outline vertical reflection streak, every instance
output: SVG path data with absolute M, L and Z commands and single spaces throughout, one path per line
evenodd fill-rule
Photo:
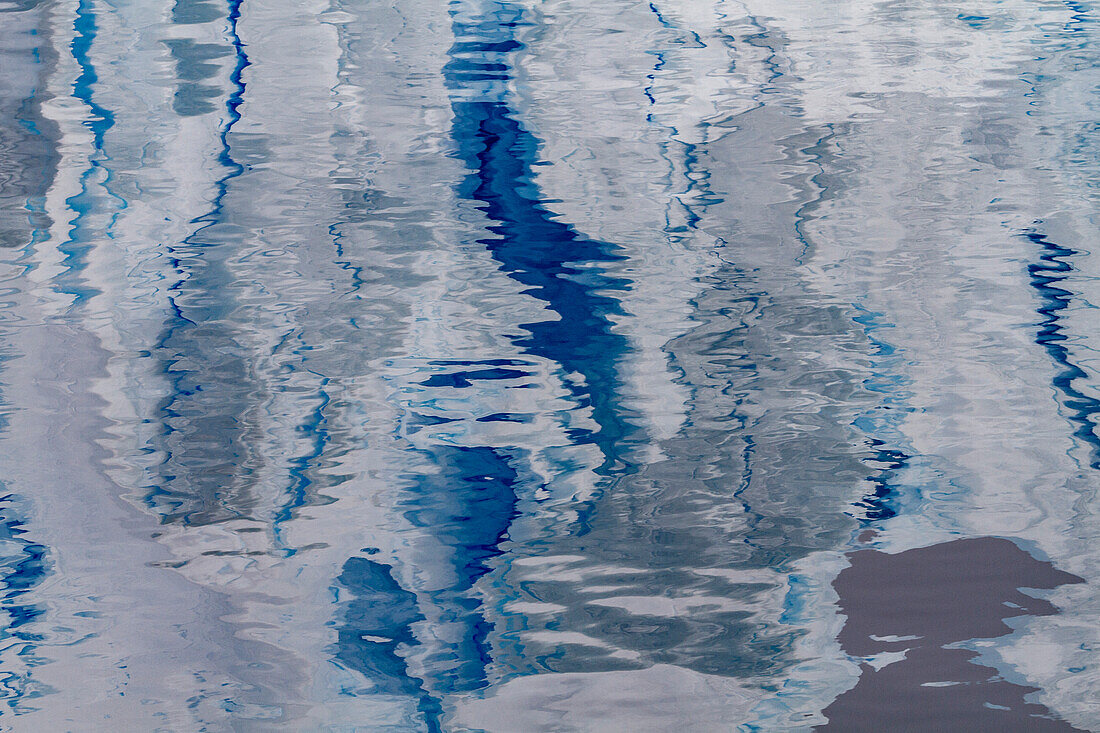
M 1038 324 L 1039 329 L 1035 340 L 1046 351 L 1059 371 L 1054 377 L 1053 385 L 1061 397 L 1060 402 L 1068 413 L 1066 417 L 1074 427 L 1073 435 L 1090 448 L 1090 469 L 1100 469 L 1100 438 L 1096 433 L 1096 416 L 1100 414 L 1100 400 L 1086 394 L 1074 385 L 1079 380 L 1087 380 L 1089 375 L 1075 363 L 1065 343 L 1072 338 L 1062 321 L 1060 314 L 1070 306 L 1075 293 L 1065 287 L 1059 287 L 1076 271 L 1070 260 L 1080 252 L 1054 242 L 1037 230 L 1025 232 L 1025 237 L 1040 248 L 1039 262 L 1028 265 L 1030 283 L 1040 298 L 1040 304 L 1037 311 L 1042 319 Z
M 97 35 L 96 12 L 92 0 L 81 0 L 77 4 L 71 53 L 81 72 L 73 83 L 73 96 L 83 102 L 89 112 L 89 118 L 82 124 L 92 132 L 91 144 L 93 152 L 88 158 L 88 166 L 79 178 L 80 192 L 66 201 L 66 205 L 74 214 L 68 240 L 58 248 L 65 256 L 61 264 L 68 269 L 68 276 L 57 280 L 71 283 L 61 291 L 75 296 L 77 303 L 96 294 L 99 290 L 80 284 L 78 273 L 86 267 L 85 259 L 94 238 L 94 232 L 86 232 L 90 225 L 89 218 L 96 212 L 91 188 L 94 177 L 100 173 L 103 177 L 99 184 L 105 189 L 111 173 L 100 165 L 100 158 L 107 158 L 104 149 L 104 135 L 114 124 L 114 113 L 100 106 L 93 98 L 98 76 L 89 56 Z
M 524 287 L 523 294 L 545 303 L 546 319 L 520 325 L 525 334 L 510 337 L 524 352 L 557 365 L 578 411 L 589 411 L 596 428 L 573 428 L 566 431 L 572 445 L 596 444 L 604 459 L 597 472 L 607 477 L 629 468 L 627 441 L 633 430 L 618 403 L 617 359 L 628 349 L 626 339 L 613 331 L 611 317 L 621 314 L 614 294 L 628 289 L 628 281 L 607 274 L 603 266 L 625 259 L 613 245 L 589 239 L 559 220 L 543 205 L 533 177 L 539 141 L 521 125 L 504 88 L 513 77 L 509 56 L 523 47 L 515 31 L 524 25 L 520 8 L 509 3 L 456 1 L 450 5 L 454 42 L 442 74 L 452 97 L 454 155 L 470 171 L 458 187 L 457 194 L 485 214 L 487 235 L 474 241 L 490 253 L 506 276 Z M 399 584 L 391 567 L 363 558 L 348 559 L 338 582 L 354 597 L 346 609 L 342 638 L 359 637 L 340 644 L 339 658 L 391 692 L 413 695 L 428 730 L 439 730 L 442 696 L 473 692 L 486 686 L 493 657 L 489 638 L 494 626 L 475 589 L 503 553 L 510 526 L 518 514 L 520 476 L 528 456 L 518 447 L 434 443 L 409 451 L 424 456 L 433 472 L 401 476 L 409 484 L 399 505 L 410 526 L 430 535 L 447 550 L 448 580 L 413 593 Z M 431 366 L 442 371 L 417 384 L 422 389 L 471 389 L 475 383 L 533 377 L 515 359 L 431 360 Z M 429 425 L 434 417 L 409 409 L 408 423 Z M 427 621 L 437 627 L 431 640 L 422 639 L 414 629 Z
M 209 212 L 193 220 L 199 227 L 179 243 L 166 247 L 177 278 L 168 291 L 169 319 L 156 345 L 171 390 L 159 410 L 163 451 L 160 480 L 148 490 L 146 503 L 164 513 L 164 521 L 181 521 L 185 524 L 219 521 L 248 515 L 247 487 L 231 494 L 219 481 L 247 480 L 250 473 L 244 462 L 247 450 L 239 416 L 231 413 L 247 404 L 247 367 L 240 345 L 219 316 L 232 310 L 230 286 L 234 280 L 225 268 L 228 243 L 202 234 L 223 224 L 223 209 L 230 182 L 244 173 L 245 167 L 233 158 L 229 136 L 241 118 L 240 109 L 246 90 L 243 73 L 250 63 L 237 29 L 243 0 L 227 0 L 227 35 L 234 52 L 234 64 L 228 78 L 232 89 L 224 105 L 227 117 L 219 132 L 221 146 L 217 159 L 226 172 L 214 182 L 215 193 Z M 230 436 L 226 448 L 212 443 L 213 436 Z M 209 398 L 201 392 L 213 392 Z
M 57 167 L 56 139 L 51 139 L 52 125 L 42 117 L 42 87 L 49 65 L 43 57 L 47 51 L 41 18 L 46 5 L 28 2 L 0 8 L 0 67 L 6 75 L 0 88 L 0 169 L 0 249 L 5 267 L 18 274 L 4 276 L 5 301 L 0 312 L 6 324 L 18 319 L 9 299 L 15 291 L 9 285 L 27 271 L 34 247 L 47 238 L 50 222 L 45 212 L 44 199 Z M 24 498 L 8 490 L 6 481 L 0 483 L 0 617 L 0 700 L 4 700 L 0 716 L 22 711 L 35 686 L 31 673 L 42 636 L 27 626 L 44 615 L 47 607 L 30 593 L 44 582 L 50 570 L 47 546 L 30 538 Z M 6 389 L 0 389 L 0 434 L 9 432 L 11 409 Z M 0 354 L 0 374 L 18 352 L 10 346 L 10 329 L 6 328 Z
M 564 373 L 583 376 L 583 384 L 569 384 L 580 409 L 590 408 L 598 429 L 594 435 L 575 434 L 574 441 L 597 443 L 606 458 L 603 471 L 622 469 L 625 438 L 632 432 L 617 401 L 616 359 L 628 349 L 625 338 L 612 330 L 610 317 L 622 314 L 617 301 L 610 293 L 628 290 L 629 281 L 606 273 L 600 266 L 624 259 L 616 246 L 584 237 L 568 224 L 561 223 L 539 200 L 532 167 L 538 164 L 538 140 L 519 123 L 517 112 L 508 106 L 505 88 L 512 76 L 506 56 L 524 47 L 515 34 L 522 23 L 522 10 L 507 3 L 455 3 L 451 3 L 455 42 L 443 74 L 453 92 L 454 136 L 458 156 L 472 172 L 459 191 L 461 198 L 477 203 L 491 222 L 486 228 L 494 237 L 479 239 L 510 277 L 528 288 L 525 293 L 544 302 L 555 317 L 522 326 L 530 334 L 515 341 L 530 353 L 559 364 Z

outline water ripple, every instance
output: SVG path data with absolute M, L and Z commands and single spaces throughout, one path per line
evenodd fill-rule
M 980 2 L 962 9 L 925 2 L 458 0 L 172 0 L 0 1 L 0 585 L 0 728 L 150 730 L 748 730 L 890 727 L 898 713 L 881 696 L 910 694 L 977 726 L 1018 715 L 1052 728 L 1100 729 L 1096 566 L 1097 358 L 1095 6 L 1076 0 Z M 956 634 L 917 623 L 948 609 Z M 1010 626 L 981 603 L 1008 598 Z M 970 572 L 964 588 L 934 567 Z

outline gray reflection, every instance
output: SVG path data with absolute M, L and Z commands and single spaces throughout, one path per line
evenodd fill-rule
M 58 157 L 55 147 L 57 132 L 53 123 L 41 114 L 44 83 L 50 72 L 51 47 L 45 43 L 44 2 L 0 3 L 0 149 L 0 247 L 21 247 L 41 238 L 51 222 L 44 209 L 44 196 L 53 179 Z
M 775 592 L 779 577 L 756 571 L 788 571 L 797 560 L 817 551 L 843 547 L 858 524 L 851 514 L 857 487 L 875 471 L 861 460 L 870 457 L 865 437 L 852 425 L 858 413 L 877 403 L 878 396 L 864 388 L 863 355 L 869 346 L 851 310 L 797 293 L 796 261 L 804 246 L 791 225 L 805 200 L 769 207 L 770 183 L 779 190 L 785 171 L 768 167 L 769 153 L 807 159 L 813 138 L 799 133 L 789 120 L 763 110 L 738 117 L 740 131 L 695 149 L 688 170 L 709 184 L 708 206 L 695 209 L 699 227 L 721 231 L 721 221 L 739 221 L 741 227 L 718 252 L 724 264 L 702 280 L 704 288 L 693 304 L 693 329 L 665 345 L 680 382 L 691 389 L 683 429 L 659 444 L 662 459 L 637 467 L 604 491 L 582 533 L 553 543 L 554 552 L 579 558 L 568 569 L 600 586 L 577 594 L 575 581 L 556 582 L 537 575 L 514 579 L 534 598 L 566 608 L 546 626 L 556 633 L 574 632 L 599 642 L 577 647 L 545 647 L 529 640 L 522 648 L 527 664 L 562 672 L 644 668 L 656 664 L 674 664 L 703 673 L 760 680 L 779 675 L 792 663 L 791 646 L 800 633 L 760 614 L 766 597 Z M 753 192 L 738 189 L 723 173 L 733 162 L 754 172 Z M 770 149 L 764 141 L 787 125 L 793 136 Z M 808 196 L 815 195 L 808 182 L 812 166 L 802 163 Z
M 249 62 L 236 34 L 236 7 L 219 19 L 230 24 L 231 37 L 221 44 L 197 43 L 190 39 L 165 40 L 176 63 L 177 89 L 172 107 L 179 116 L 206 115 L 222 107 L 229 118 L 220 131 L 222 175 L 214 182 L 215 197 L 210 211 L 196 220 L 197 230 L 179 243 L 167 247 L 178 278 L 171 288 L 168 318 L 155 351 L 171 390 L 158 410 L 164 433 L 157 440 L 157 450 L 165 457 L 158 469 L 159 479 L 146 500 L 162 514 L 165 521 L 202 525 L 250 515 L 256 462 L 251 445 L 258 436 L 254 414 L 262 393 L 251 372 L 253 357 L 239 339 L 246 325 L 235 322 L 241 308 L 234 298 L 240 287 L 226 263 L 232 257 L 244 231 L 227 217 L 224 208 L 228 188 L 243 169 L 234 159 L 228 142 L 245 89 L 239 75 Z M 207 62 L 228 57 L 235 59 L 234 67 Z M 221 85 L 199 83 L 220 77 Z

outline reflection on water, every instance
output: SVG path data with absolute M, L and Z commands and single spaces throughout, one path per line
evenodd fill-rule
M 1100 730 L 1095 504 L 1100 380 L 1096 325 L 1096 8 L 1081 2 L 980 2 L 963 10 L 925 1 L 836 3 L 435 0 L 0 1 L 0 605 L 0 728 L 151 730 L 883 730 L 898 723 L 1000 730 Z

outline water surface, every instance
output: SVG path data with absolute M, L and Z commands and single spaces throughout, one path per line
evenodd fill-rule
M 1090 1 L 980 0 L 964 8 L 929 2 L 350 0 L 0 0 L 0 711 L 2 730 L 718 731 L 913 730 L 1100 730 L 1100 518 L 1100 381 L 1097 238 L 1097 9 Z

